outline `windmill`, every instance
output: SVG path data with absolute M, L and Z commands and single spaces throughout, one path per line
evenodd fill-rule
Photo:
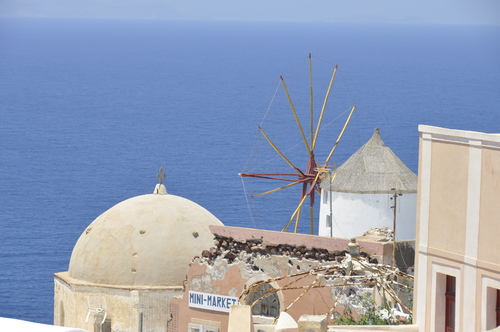
M 260 132 L 278 155 L 288 164 L 293 171 L 288 173 L 279 172 L 271 173 L 247 173 L 243 172 L 239 174 L 242 177 L 248 177 L 290 182 L 283 186 L 252 196 L 255 197 L 273 193 L 297 185 L 302 185 L 300 199 L 298 204 L 282 231 L 286 231 L 292 222 L 295 220 L 294 233 L 298 231 L 299 222 L 303 207 L 309 197 L 309 207 L 310 233 L 314 235 L 314 212 L 315 194 L 320 192 L 319 185 L 322 179 L 321 175 L 327 171 L 328 164 L 340 141 L 356 107 L 354 104 L 349 110 L 349 114 L 337 138 L 323 163 L 319 167 L 315 155 L 315 150 L 317 146 L 318 139 L 331 90 L 333 84 L 339 67 L 335 66 L 325 95 L 316 125 L 314 126 L 313 82 L 312 71 L 312 56 L 309 54 L 309 131 L 309 137 L 307 137 L 288 89 L 283 76 L 279 77 L 284 90 L 297 126 L 307 153 L 307 162 L 304 168 L 301 169 L 291 162 L 287 157 L 266 133 L 261 126 L 258 127 Z

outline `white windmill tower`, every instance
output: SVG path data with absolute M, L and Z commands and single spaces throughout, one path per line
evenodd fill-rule
M 387 227 L 393 230 L 397 219 L 396 240 L 406 240 L 415 239 L 416 206 L 417 176 L 385 145 L 380 136 L 378 127 L 376 128 L 372 137 L 340 167 L 326 175 L 321 184 L 321 198 L 319 228 L 319 235 L 349 238 L 360 236 L 366 231 L 374 227 Z

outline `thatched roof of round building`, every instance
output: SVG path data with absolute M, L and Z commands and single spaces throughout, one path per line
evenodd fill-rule
M 341 166 L 335 171 L 336 175 L 332 184 L 329 175 L 324 178 L 321 184 L 322 189 L 330 189 L 331 182 L 331 191 L 353 193 L 395 193 L 415 193 L 417 189 L 417 177 L 393 152 L 390 148 L 385 145 L 380 136 L 378 127 L 376 128 L 373 135 L 370 140 L 366 143 Z

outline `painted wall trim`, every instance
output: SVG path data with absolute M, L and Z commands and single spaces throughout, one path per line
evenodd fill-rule
M 419 132 L 424 132 L 434 136 L 448 137 L 447 141 L 448 140 L 453 141 L 457 141 L 457 138 L 462 138 L 467 140 L 471 140 L 470 139 L 497 143 L 500 144 L 500 134 L 489 134 L 478 132 L 472 131 L 458 130 L 438 127 L 425 125 L 419 125 L 418 128 Z

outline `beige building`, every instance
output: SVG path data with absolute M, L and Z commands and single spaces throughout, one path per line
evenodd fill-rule
M 454 130 L 428 126 L 419 126 L 420 135 L 419 168 L 419 199 L 417 213 L 417 250 L 415 304 L 416 322 L 420 331 L 432 332 L 437 331 L 484 331 L 500 325 L 499 313 L 500 271 L 500 135 Z
M 142 195 L 121 202 L 102 214 L 89 225 L 80 237 L 73 250 L 68 271 L 55 274 L 54 315 L 54 325 L 78 327 L 90 331 L 108 332 L 135 331 L 166 331 L 170 320 L 170 302 L 173 296 L 183 294 L 183 285 L 191 260 L 203 250 L 213 245 L 213 238 L 208 225 L 223 225 L 220 221 L 209 212 L 197 204 L 181 197 L 167 194 L 165 187 L 160 183 L 155 189 L 154 194 Z

